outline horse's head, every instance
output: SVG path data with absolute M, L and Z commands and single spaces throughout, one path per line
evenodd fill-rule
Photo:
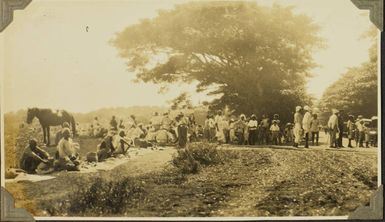
M 30 108 L 29 110 L 28 108 L 27 114 L 27 118 L 26 122 L 29 124 L 31 124 L 33 119 L 36 115 L 38 111 L 38 109 L 36 108 Z

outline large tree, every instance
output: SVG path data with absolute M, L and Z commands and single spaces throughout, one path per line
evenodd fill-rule
M 167 84 L 177 82 L 198 82 L 197 91 L 218 96 L 211 104 L 211 108 L 222 108 L 227 105 L 238 113 L 254 114 L 264 114 L 280 113 L 283 118 L 287 119 L 291 118 L 291 112 L 296 105 L 302 105 L 310 101 L 305 90 L 306 78 L 310 76 L 309 72 L 315 65 L 312 59 L 312 51 L 321 46 L 321 40 L 318 36 L 318 28 L 308 16 L 294 14 L 291 7 L 283 7 L 276 5 L 272 7 L 263 7 L 251 2 L 196 2 L 178 5 L 172 10 L 159 12 L 158 16 L 152 19 L 144 19 L 138 24 L 130 26 L 115 36 L 111 43 L 120 51 L 120 56 L 126 59 L 129 70 L 136 73 L 137 80 L 162 84 Z
M 378 76 L 377 64 L 378 60 L 377 55 L 377 30 L 373 27 L 365 36 L 371 39 L 373 43 L 369 50 L 369 60 L 358 66 L 349 68 L 347 72 L 343 74 L 340 78 L 326 89 L 320 102 L 320 106 L 326 115 L 330 114 L 331 108 L 343 109 L 347 114 L 351 114 L 356 116 L 360 114 L 369 117 L 377 115 Z

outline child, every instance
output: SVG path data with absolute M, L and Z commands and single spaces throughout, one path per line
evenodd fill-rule
M 354 117 L 351 115 L 349 115 L 349 118 L 347 124 L 348 138 L 349 142 L 348 145 L 349 148 L 353 148 L 352 144 L 351 146 L 351 141 L 354 139 L 355 135 L 354 129 L 355 131 Z
M 293 142 L 293 138 L 294 134 L 293 131 L 293 127 L 291 123 L 287 123 L 285 129 L 285 141 L 286 143 L 290 143 Z
M 317 117 L 317 114 L 313 114 L 313 117 L 310 122 L 310 130 L 312 134 L 312 139 L 311 137 L 312 143 L 313 147 L 314 145 L 314 141 L 316 142 L 316 146 L 318 146 L 319 138 L 319 121 Z
M 274 145 L 278 145 L 278 139 L 280 131 L 280 129 L 278 125 L 277 121 L 273 120 L 273 122 L 271 123 L 273 123 L 270 127 L 270 129 L 272 137 L 272 141 Z

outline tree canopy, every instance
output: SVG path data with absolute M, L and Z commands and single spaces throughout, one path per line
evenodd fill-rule
M 342 109 L 348 114 L 356 115 L 363 115 L 370 118 L 377 115 L 377 96 L 378 91 L 377 89 L 378 85 L 377 56 L 377 43 L 376 38 L 377 34 L 376 29 L 372 28 L 365 36 L 371 38 L 373 43 L 369 50 L 369 60 L 359 66 L 349 68 L 347 72 L 343 74 L 340 78 L 326 89 L 320 102 L 320 106 L 325 113 L 330 113 L 331 108 Z
M 113 38 L 112 43 L 119 51 L 119 55 L 127 60 L 127 65 L 130 71 L 135 72 L 138 81 L 151 82 L 161 84 L 168 84 L 176 82 L 198 82 L 197 91 L 218 96 L 211 104 L 212 109 L 221 108 L 227 106 L 239 113 L 249 114 L 254 113 L 258 115 L 275 113 L 292 118 L 291 112 L 296 105 L 303 105 L 311 101 L 305 90 L 306 78 L 310 76 L 310 71 L 315 65 L 312 58 L 312 51 L 322 46 L 322 41 L 318 35 L 318 28 L 308 16 L 294 14 L 291 7 L 283 7 L 276 5 L 272 7 L 263 7 L 251 2 L 195 2 L 175 6 L 174 10 L 160 11 L 157 17 L 143 20 L 139 23 L 128 27 Z

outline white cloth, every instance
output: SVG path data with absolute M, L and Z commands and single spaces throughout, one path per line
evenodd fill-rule
M 79 148 L 79 144 L 73 142 L 71 138 L 70 138 L 67 140 L 63 138 L 59 141 L 59 142 L 57 146 L 58 154 L 59 152 L 59 157 L 64 159 L 69 160 L 69 157 L 74 156 L 77 152 Z
M 297 143 L 297 144 L 301 142 L 302 132 L 302 115 L 298 112 L 297 111 L 294 115 L 294 126 L 293 130 L 295 139 L 295 143 Z
M 306 112 L 303 118 L 302 125 L 303 123 L 303 128 L 305 133 L 309 133 L 310 131 L 311 126 L 311 122 L 312 118 L 310 112 Z
M 338 126 L 338 118 L 336 114 L 334 114 L 330 116 L 328 123 L 328 127 L 331 129 L 333 129 Z

